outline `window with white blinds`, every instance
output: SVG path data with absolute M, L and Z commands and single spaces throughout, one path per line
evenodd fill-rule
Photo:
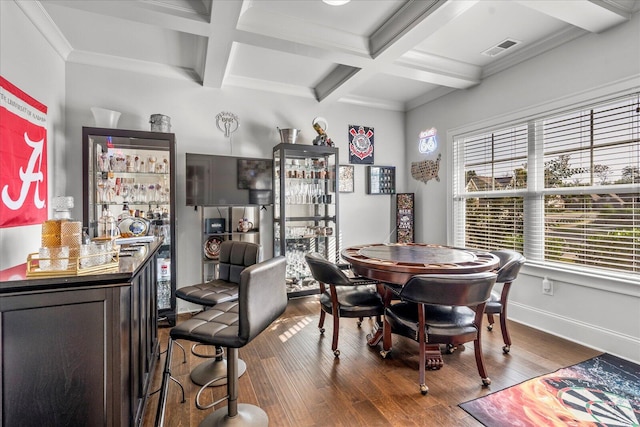
M 454 139 L 454 244 L 483 249 L 510 248 L 525 253 L 530 260 L 569 264 L 632 273 L 640 272 L 640 96 L 635 94 L 594 106 L 538 119 L 506 128 Z

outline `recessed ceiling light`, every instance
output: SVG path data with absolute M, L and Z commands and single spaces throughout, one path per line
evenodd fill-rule
M 336 6 L 340 6 L 349 3 L 350 0 L 321 0 L 325 3 L 329 5 Z

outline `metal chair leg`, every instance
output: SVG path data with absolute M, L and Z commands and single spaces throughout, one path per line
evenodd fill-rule
M 169 383 L 168 380 L 172 380 L 180 386 L 182 393 L 182 403 L 186 402 L 184 389 L 178 380 L 171 376 L 170 367 L 171 369 L 172 349 L 174 341 L 170 338 L 166 352 L 166 358 L 164 366 L 161 386 L 159 390 L 160 394 L 156 415 L 155 426 L 162 427 L 164 426 L 165 419 L 166 401 Z M 180 347 L 184 350 L 184 349 L 180 344 Z M 186 356 L 185 361 L 186 363 Z
M 254 405 L 248 404 L 238 404 L 238 348 L 227 348 L 228 358 L 228 380 L 227 384 L 228 396 L 228 403 L 227 407 L 216 410 L 201 422 L 200 427 L 226 426 L 231 427 L 243 427 L 247 426 L 256 427 L 268 427 L 268 416 L 262 409 Z
M 196 384 L 202 386 L 209 383 L 209 386 L 219 386 L 227 384 L 228 361 L 223 356 L 224 353 L 220 347 L 220 352 L 216 351 L 216 358 L 204 362 L 194 368 L 190 375 L 191 380 Z M 242 376 L 246 370 L 246 363 L 239 359 L 238 366 L 239 376 Z

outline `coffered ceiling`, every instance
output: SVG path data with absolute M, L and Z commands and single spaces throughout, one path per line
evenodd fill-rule
M 601 33 L 626 21 L 640 9 L 640 0 L 354 0 L 342 6 L 331 6 L 317 0 L 15 0 L 66 61 L 114 68 L 193 81 L 210 88 L 242 87 L 314 99 L 321 103 L 343 102 L 401 111 L 406 111 L 455 90 L 470 88 L 481 83 L 484 78 L 587 33 Z

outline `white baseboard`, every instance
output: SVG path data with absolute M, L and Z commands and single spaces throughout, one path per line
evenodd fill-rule
M 617 332 L 605 329 L 595 325 L 586 323 L 515 302 L 509 302 L 509 320 L 523 324 L 545 332 L 597 350 L 611 354 L 636 363 L 640 363 L 640 338 L 621 334 Z M 608 314 L 604 313 L 594 313 L 594 316 L 604 316 Z

